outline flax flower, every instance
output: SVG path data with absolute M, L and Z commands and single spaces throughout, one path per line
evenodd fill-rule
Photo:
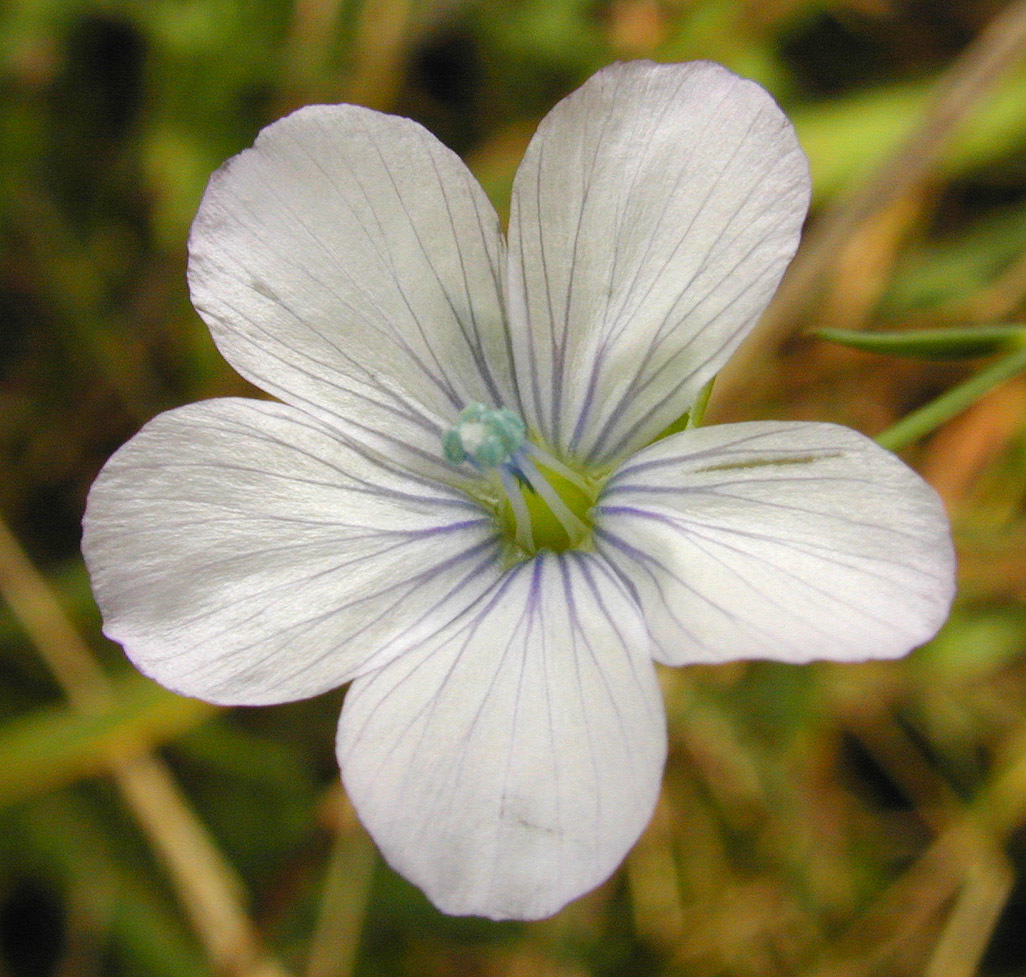
M 284 703 L 350 682 L 336 742 L 345 787 L 387 860 L 445 911 L 501 918 L 541 918 L 608 878 L 645 826 L 658 794 L 667 741 L 655 666 L 761 657 L 788 662 L 898 657 L 933 636 L 952 600 L 954 556 L 937 496 L 903 463 L 859 434 L 830 424 L 762 422 L 689 429 L 681 421 L 766 307 L 796 247 L 808 200 L 808 167 L 789 122 L 764 90 L 711 63 L 660 65 L 637 62 L 603 69 L 542 121 L 515 178 L 507 244 L 492 206 L 460 160 L 415 122 L 348 105 L 306 107 L 272 125 L 213 176 L 191 232 L 189 278 L 194 303 L 228 362 L 276 401 L 224 398 L 158 415 L 111 459 L 91 490 L 83 545 L 106 629 L 141 670 L 175 691 L 224 704 Z

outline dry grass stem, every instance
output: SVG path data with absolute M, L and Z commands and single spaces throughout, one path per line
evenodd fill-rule
M 285 971 L 263 953 L 254 928 L 242 908 L 240 882 L 186 802 L 165 765 L 154 756 L 111 757 L 111 773 L 124 798 L 151 845 L 166 866 L 180 900 L 217 973 L 230 977 L 285 977 Z M 109 705 L 114 695 L 112 687 L 45 581 L 2 521 L 0 521 L 0 594 L 20 622 L 74 707 L 86 712 Z
M 51 591 L 4 523 L 0 520 L 0 594 L 17 618 L 67 697 L 78 710 L 91 711 L 111 706 L 113 697 L 112 688 L 99 668 L 86 644 L 72 625 Z
M 846 934 L 830 948 L 826 959 L 804 973 L 802 977 L 865 977 L 887 971 L 885 964 L 924 928 L 928 926 L 958 890 L 963 880 L 962 868 L 966 844 L 965 833 L 960 825 L 942 834 L 907 873 L 893 884 L 871 908 L 850 927 Z
M 628 857 L 626 867 L 636 930 L 643 937 L 657 946 L 668 948 L 681 945 L 685 937 L 680 881 L 673 852 L 674 832 L 674 820 L 665 793 L 660 799 L 651 823 Z
M 349 977 L 354 967 L 368 902 L 375 863 L 375 849 L 358 821 L 350 801 L 341 793 L 332 791 L 332 801 L 342 807 L 334 844 L 326 871 L 318 921 L 311 943 L 305 977 Z
M 984 859 L 969 868 L 965 882 L 949 915 L 942 934 L 923 977 L 973 977 L 985 952 L 994 928 L 1011 892 L 1015 874 L 1003 854 L 995 853 L 992 859 Z
M 337 71 L 329 70 L 332 43 L 337 35 L 338 22 L 345 0 L 296 0 L 288 34 L 284 48 L 283 64 L 290 84 L 302 89 L 303 93 L 298 99 L 298 104 L 294 104 L 291 91 L 281 114 L 314 100 L 327 102 L 338 101 L 341 94 Z M 317 84 L 316 80 L 327 77 L 332 81 L 329 85 Z
M 742 384 L 759 374 L 758 364 L 776 352 L 782 342 L 800 326 L 801 319 L 825 277 L 865 221 L 917 189 L 932 172 L 964 121 L 1012 67 L 1018 64 L 1026 51 L 1026 0 L 1016 0 L 995 16 L 942 79 L 925 117 L 900 148 L 855 190 L 837 201 L 814 225 L 789 269 L 771 307 L 717 381 L 716 399 L 729 401 L 743 392 Z
M 345 97 L 347 101 L 385 111 L 389 110 L 393 104 L 402 80 L 406 49 L 411 39 L 412 0 L 365 0 L 360 15 L 356 38 L 354 59 Z
M 1001 848 L 1000 840 L 1015 831 L 1026 817 L 1026 729 L 1020 727 L 1004 751 L 1005 761 L 971 809 L 959 814 L 903 877 L 893 884 L 873 906 L 805 977 L 859 977 L 876 973 L 892 959 L 918 949 L 919 938 L 948 909 L 924 973 L 925 977 L 970 977 L 975 972 L 1014 884 L 1014 872 Z

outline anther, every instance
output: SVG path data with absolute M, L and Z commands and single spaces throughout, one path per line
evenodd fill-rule
M 508 460 L 524 444 L 526 433 L 524 422 L 516 413 L 506 408 L 490 409 L 479 403 L 471 403 L 460 412 L 455 425 L 443 434 L 442 443 L 444 455 L 451 463 L 458 464 L 468 460 L 481 469 L 495 468 Z

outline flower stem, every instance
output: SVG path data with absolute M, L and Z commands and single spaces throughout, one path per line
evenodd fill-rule
M 949 390 L 933 401 L 905 417 L 876 437 L 877 443 L 891 451 L 897 451 L 918 440 L 970 406 L 992 389 L 1026 369 L 1026 347 L 989 366 L 974 376 Z

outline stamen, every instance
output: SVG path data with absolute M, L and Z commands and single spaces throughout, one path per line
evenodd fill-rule
M 458 414 L 456 424 L 443 434 L 442 441 L 443 451 L 447 459 L 455 465 L 468 460 L 481 469 L 493 468 L 503 464 L 521 447 L 526 437 L 526 430 L 522 419 L 514 412 L 505 408 L 490 409 L 479 403 L 471 403 Z
M 527 552 L 534 552 L 535 549 L 530 515 L 527 503 L 523 496 L 518 480 L 508 467 L 504 466 L 498 469 L 502 484 L 514 515 L 516 543 Z
M 519 469 L 534 490 L 544 501 L 572 541 L 587 534 L 588 528 L 569 508 L 529 458 L 522 452 L 519 459 Z
M 523 452 L 532 456 L 542 465 L 578 487 L 586 493 L 591 492 L 591 487 L 583 476 L 565 465 L 544 449 L 526 440 L 522 447 Z

